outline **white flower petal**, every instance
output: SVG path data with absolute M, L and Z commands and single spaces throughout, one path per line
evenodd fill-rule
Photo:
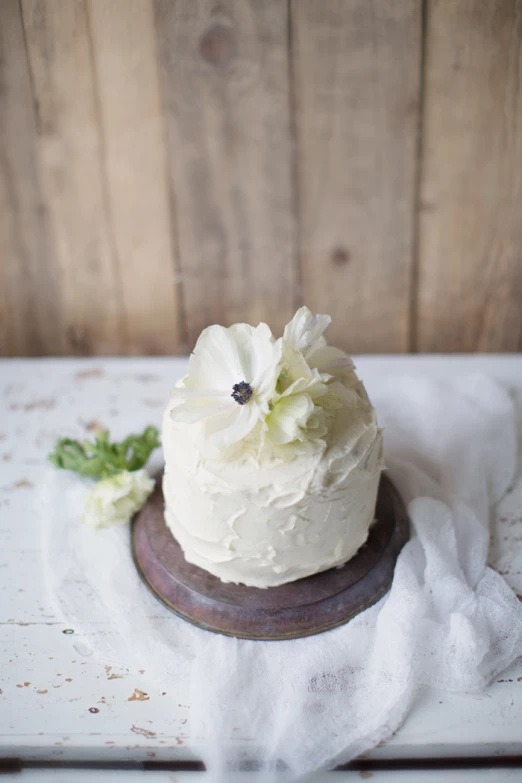
M 268 427 L 267 436 L 272 443 L 279 445 L 290 443 L 297 439 L 302 439 L 303 435 L 302 428 L 306 427 L 307 420 L 314 411 L 314 405 L 310 397 L 306 394 L 301 394 L 281 398 L 275 405 L 266 421 Z
M 230 390 L 198 388 L 186 388 L 182 386 L 174 389 L 172 393 L 172 398 L 187 401 L 198 401 L 208 399 L 213 399 L 217 398 L 224 399 L 231 396 L 232 392 Z
M 254 377 L 254 369 L 253 364 L 255 359 L 254 354 L 253 336 L 255 330 L 251 325 L 243 323 L 238 323 L 231 326 L 228 330 L 234 342 L 240 364 L 242 377 L 238 380 L 243 380 L 251 384 Z
M 131 472 L 123 471 L 109 478 L 100 480 L 92 487 L 87 496 L 83 514 L 83 522 L 88 526 L 96 528 L 128 523 L 132 517 L 143 505 L 154 488 L 154 482 L 150 477 L 145 469 Z
M 233 413 L 237 405 L 232 399 L 225 401 L 219 398 L 213 400 L 208 398 L 200 403 L 193 400 L 176 406 L 171 409 L 170 416 L 173 421 L 189 424 L 195 423 L 203 420 L 209 417 L 215 417 L 222 414 Z
M 326 435 L 328 430 L 327 417 L 325 410 L 321 407 L 315 406 L 314 411 L 307 421 L 306 425 L 307 431 L 307 436 L 316 440 L 321 438 Z
M 285 346 L 284 356 L 283 354 L 284 363 L 287 369 L 288 378 L 292 381 L 296 379 L 305 378 L 311 378 L 313 374 L 301 351 L 296 349 L 291 346 Z
M 233 384 L 243 380 L 243 370 L 238 349 L 237 339 L 227 328 L 217 325 L 206 328 L 201 334 L 189 360 L 189 372 L 184 385 L 189 388 L 217 388 L 223 390 L 232 389 Z
M 334 410 L 344 405 L 345 406 L 353 408 L 358 406 L 359 401 L 359 397 L 356 389 L 348 388 L 342 383 L 338 381 L 336 381 L 328 385 L 328 393 L 320 402 L 325 409 Z
M 278 390 L 282 396 L 301 393 L 305 391 L 314 399 L 326 393 L 327 389 L 326 382 L 332 377 L 328 375 L 321 375 L 316 368 L 311 369 L 300 351 L 297 351 L 290 346 L 286 346 L 283 357 L 283 364 L 285 368 L 285 377 L 282 383 L 278 386 Z
M 354 364 L 351 358 L 343 351 L 334 347 L 325 344 L 322 345 L 318 344 L 309 351 L 306 356 L 306 360 L 311 368 L 315 368 L 322 373 L 327 373 L 334 376 L 346 373 L 354 369 Z
M 313 315 L 309 308 L 305 306 L 299 309 L 290 323 L 285 327 L 284 334 L 284 340 L 295 349 L 304 352 L 312 347 L 316 341 L 320 339 L 323 333 L 330 324 L 332 319 L 327 315 Z
M 296 350 L 300 350 L 300 344 L 306 329 L 306 324 L 310 321 L 313 316 L 308 307 L 302 306 L 295 314 L 291 321 L 285 326 L 284 333 L 284 340 Z
M 281 395 L 282 397 L 286 397 L 297 394 L 306 393 L 314 400 L 328 393 L 328 386 L 319 379 L 317 378 L 297 378 Z
M 219 421 L 215 420 L 210 420 L 207 424 L 207 431 L 210 435 L 211 440 L 213 445 L 218 448 L 225 448 L 234 444 L 242 440 L 254 429 L 260 418 L 260 411 L 254 400 L 242 406 L 236 404 L 236 411 L 222 416 Z
M 266 378 L 267 372 L 273 373 L 281 358 L 282 350 L 282 340 L 275 341 L 271 331 L 266 324 L 260 323 L 253 332 L 252 339 L 253 371 L 253 382 L 257 385 Z
M 331 316 L 324 314 L 317 314 L 311 318 L 306 327 L 306 331 L 304 336 L 308 347 L 312 347 L 322 336 L 324 332 L 331 323 Z

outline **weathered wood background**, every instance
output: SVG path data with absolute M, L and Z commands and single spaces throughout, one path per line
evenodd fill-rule
M 0 353 L 5 355 L 185 353 L 207 323 L 267 320 L 278 332 L 300 302 L 334 317 L 331 338 L 352 352 L 461 351 L 516 351 L 522 349 L 522 2 L 515 0 L 219 0 L 0 0 Z

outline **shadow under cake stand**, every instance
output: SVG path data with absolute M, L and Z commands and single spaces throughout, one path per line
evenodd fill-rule
M 340 568 L 333 568 L 315 575 L 276 587 L 264 589 L 224 583 L 206 571 L 186 561 L 179 545 L 166 526 L 164 519 L 164 502 L 160 479 L 145 506 L 134 520 L 132 530 L 132 551 L 139 573 L 153 593 L 171 610 L 184 619 L 203 629 L 226 635 L 253 640 L 288 640 L 321 633 L 345 623 L 380 599 L 390 587 L 398 554 L 409 537 L 409 522 L 403 502 L 389 478 L 383 474 L 380 481 L 375 518 L 366 543 L 350 561 Z

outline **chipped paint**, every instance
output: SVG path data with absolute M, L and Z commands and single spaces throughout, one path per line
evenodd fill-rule
M 104 424 L 99 421 L 95 419 L 92 419 L 82 424 L 85 429 L 90 432 L 97 432 L 104 431 L 108 428 Z
M 149 730 L 144 728 L 138 727 L 133 724 L 131 728 L 131 731 L 135 733 L 145 737 L 149 739 L 155 738 L 156 736 L 156 732 Z
M 48 689 L 44 689 L 40 690 L 37 690 L 37 694 L 43 695 L 48 693 Z
M 5 491 L 12 491 L 17 489 L 26 488 L 33 488 L 34 484 L 27 479 L 23 478 L 15 482 L 11 485 L 1 488 Z
M 145 701 L 150 699 L 148 698 L 150 698 L 146 692 L 144 692 L 137 688 L 135 688 L 133 693 L 128 699 L 128 701 Z

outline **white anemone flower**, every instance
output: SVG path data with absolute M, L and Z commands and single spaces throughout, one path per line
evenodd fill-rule
M 304 306 L 297 311 L 292 320 L 284 329 L 284 342 L 295 350 L 301 352 L 310 368 L 316 369 L 321 373 L 325 373 L 334 376 L 342 375 L 354 369 L 353 363 L 350 357 L 343 351 L 327 344 L 323 334 L 331 322 L 331 316 L 318 314 L 314 316 L 308 307 Z
M 240 323 L 227 328 L 216 325 L 208 327 L 201 333 L 189 361 L 189 370 L 181 385 L 173 389 L 173 397 L 177 402 L 170 414 L 174 421 L 189 423 L 204 421 L 207 436 L 216 448 L 224 449 L 245 439 L 268 414 L 279 374 L 282 351 L 282 340 L 275 340 L 269 327 L 262 322 L 255 328 L 249 325 Z

